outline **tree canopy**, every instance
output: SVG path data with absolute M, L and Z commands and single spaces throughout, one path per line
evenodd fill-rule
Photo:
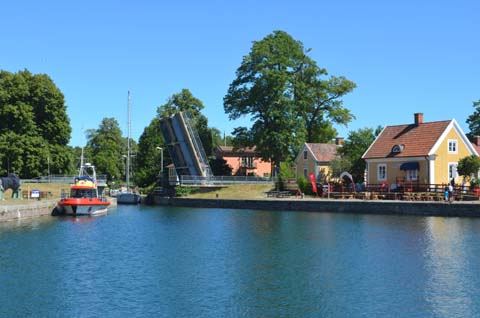
M 0 174 L 11 172 L 17 173 L 23 178 L 31 178 L 50 173 L 54 174 L 69 173 L 74 171 L 72 150 L 67 145 L 70 139 L 71 128 L 63 95 L 48 75 L 42 74 L 33 75 L 27 70 L 14 73 L 0 70 L 0 162 L 1 166 Z
M 480 159 L 479 157 L 475 155 L 471 155 L 463 158 L 459 160 L 457 168 L 458 173 L 462 176 L 467 180 L 476 179 L 476 175 L 477 176 L 480 169 Z
M 339 172 L 347 171 L 352 175 L 355 182 L 364 182 L 364 173 L 366 166 L 365 162 L 362 158 L 362 156 L 380 133 L 382 129 L 379 125 L 375 130 L 371 128 L 365 128 L 350 132 L 343 143 L 342 147 L 339 147 L 338 152 L 342 158 L 335 164 L 335 167 L 345 170 Z
M 106 174 L 109 181 L 110 180 L 122 180 L 125 176 L 125 157 L 127 153 L 127 142 L 122 136 L 122 132 L 119 126 L 118 121 L 114 118 L 104 118 L 100 124 L 98 129 L 91 129 L 87 131 L 87 147 L 93 158 L 92 159 L 93 163 L 96 167 L 98 174 Z
M 331 140 L 337 133 L 330 123 L 346 124 L 354 118 L 348 109 L 344 108 L 340 98 L 354 89 L 355 84 L 343 77 L 332 77 L 324 79 L 328 74 L 326 70 L 319 67 L 307 54 L 310 50 L 305 50 L 302 43 L 294 39 L 284 31 L 275 31 L 258 42 L 254 42 L 249 55 L 245 56 L 224 98 L 224 110 L 232 120 L 248 115 L 253 122 L 251 128 L 237 127 L 234 131 L 235 143 L 240 146 L 256 146 L 264 160 L 272 160 L 277 163 L 294 153 L 305 142 L 317 142 Z
M 476 136 L 480 136 L 480 100 L 473 102 L 473 106 L 475 109 L 474 113 L 470 115 L 466 121 L 469 127 L 470 131 L 467 135 L 471 140 Z

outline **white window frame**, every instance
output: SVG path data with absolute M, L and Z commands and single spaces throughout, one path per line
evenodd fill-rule
M 385 164 L 378 164 L 377 167 L 377 181 L 386 181 L 387 179 L 387 165 Z M 381 170 L 382 168 L 383 172 L 381 174 Z
M 308 170 L 309 169 L 305 168 L 304 167 L 303 172 L 304 177 L 308 179 Z
M 458 162 L 449 162 L 448 165 L 448 174 L 447 172 L 448 178 L 449 183 L 452 179 L 457 180 L 458 176 L 458 172 L 457 168 L 458 166 Z M 456 169 L 452 170 L 452 168 L 453 167 Z
M 308 159 L 308 154 L 307 150 L 304 150 L 303 155 L 303 159 L 306 160 Z
M 454 139 L 448 139 L 448 153 L 451 154 L 458 154 L 458 140 Z
M 416 170 L 406 170 L 406 181 L 417 181 L 418 179 L 418 170 L 414 169 Z

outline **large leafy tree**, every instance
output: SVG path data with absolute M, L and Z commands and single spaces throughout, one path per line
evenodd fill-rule
M 236 73 L 236 77 L 230 85 L 227 94 L 224 98 L 224 109 L 232 120 L 248 115 L 253 122 L 251 128 L 239 127 L 234 130 L 235 144 L 239 146 L 256 146 L 264 160 L 273 160 L 276 165 L 298 149 L 306 141 L 311 142 L 328 141 L 337 134 L 330 122 L 346 124 L 354 117 L 342 104 L 339 98 L 353 89 L 355 84 L 342 77 L 322 78 L 327 75 L 326 70 L 319 68 L 313 60 L 307 56 L 308 50 L 304 49 L 303 44 L 282 31 L 275 31 L 260 41 L 254 42 L 249 55 L 245 56 Z
M 71 132 L 70 124 L 63 95 L 50 78 L 45 74 L 35 75 L 31 74 L 28 70 L 12 73 L 0 70 L 0 173 L 14 172 L 19 174 L 23 178 L 30 178 L 49 173 L 72 173 L 74 168 L 71 148 L 67 146 Z
M 470 115 L 466 121 L 469 127 L 470 131 L 467 135 L 471 140 L 476 136 L 480 136 L 480 99 L 479 101 L 473 102 L 473 106 L 475 109 L 474 113 Z
M 100 124 L 98 129 L 91 129 L 87 131 L 87 146 L 93 158 L 93 162 L 96 167 L 98 174 L 106 174 L 109 181 L 110 180 L 120 180 L 124 178 L 125 174 L 125 161 L 124 157 L 127 153 L 126 150 L 127 146 L 125 138 L 122 137 L 122 132 L 119 126 L 118 121 L 114 118 L 104 118 Z
M 379 126 L 375 130 L 372 128 L 365 128 L 350 132 L 340 148 L 337 150 L 341 157 L 339 166 L 344 169 L 347 169 L 350 174 L 352 175 L 355 182 L 364 182 L 364 173 L 366 166 L 365 162 L 361 157 L 370 146 L 383 128 Z

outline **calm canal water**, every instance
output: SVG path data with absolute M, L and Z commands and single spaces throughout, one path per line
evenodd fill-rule
M 351 215 L 320 213 L 120 206 L 107 216 L 92 218 L 56 218 L 48 217 L 0 224 L 0 317 L 450 317 L 480 317 L 480 219 L 458 218 Z

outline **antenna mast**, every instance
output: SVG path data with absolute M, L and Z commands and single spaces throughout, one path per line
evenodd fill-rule
M 127 191 L 131 188 L 129 188 L 130 168 L 130 155 L 131 157 L 130 150 L 130 139 L 131 129 L 130 110 L 130 89 L 128 92 L 128 96 L 127 123 L 128 130 L 127 143 L 127 159 L 126 157 L 127 162 L 126 173 L 126 177 Z

